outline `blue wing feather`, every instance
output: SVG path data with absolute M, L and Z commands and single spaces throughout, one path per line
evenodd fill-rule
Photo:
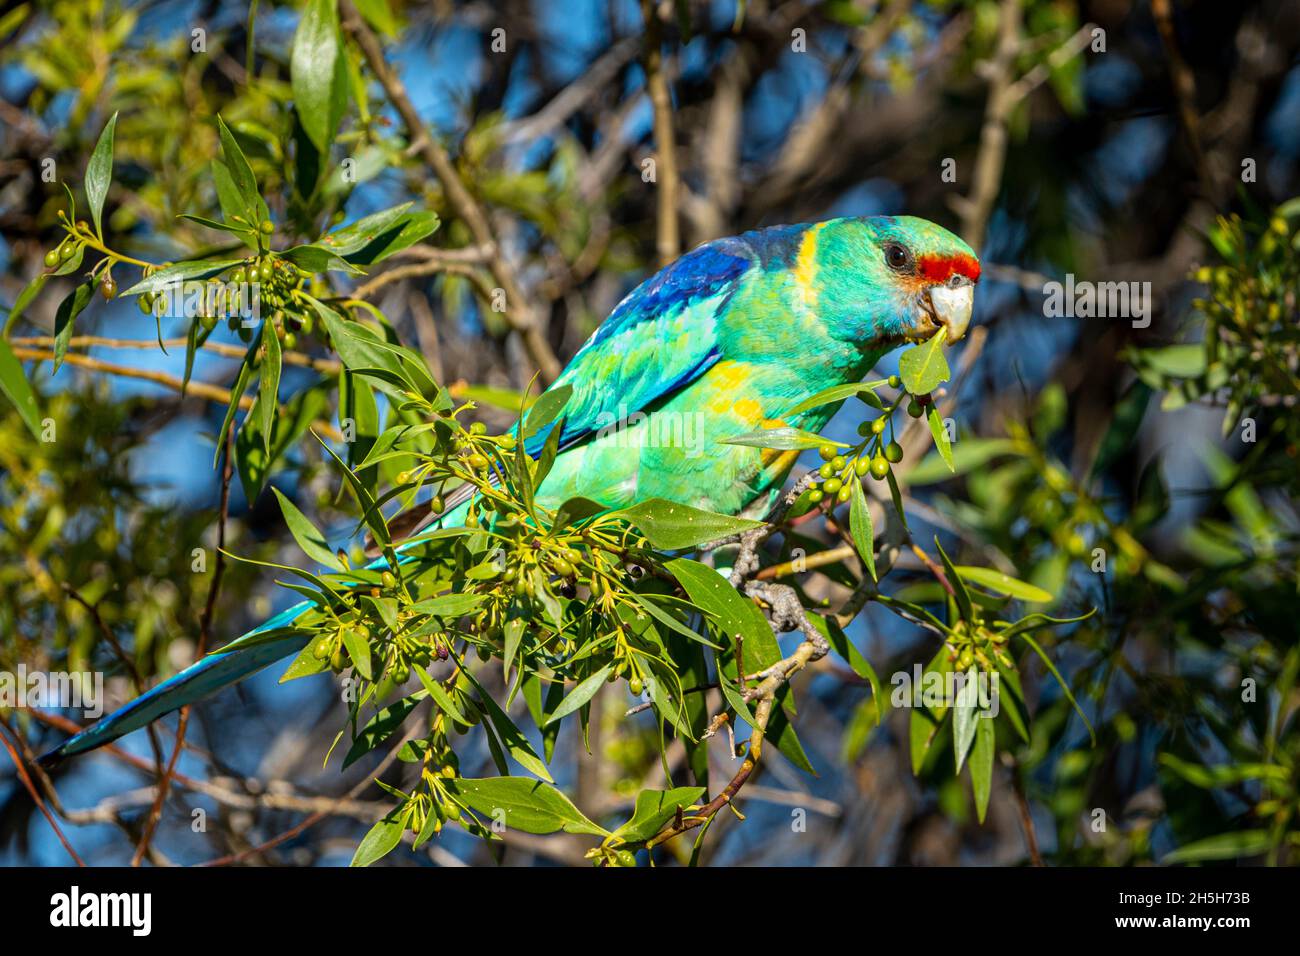
M 696 379 L 719 359 L 715 317 L 726 305 L 744 275 L 756 264 L 751 246 L 739 239 L 723 239 L 700 246 L 649 278 L 629 293 L 592 335 L 551 387 L 568 385 L 574 389 L 560 420 L 530 437 L 524 448 L 536 457 L 554 427 L 560 427 L 560 448 L 570 447 L 618 417 L 639 411 Z M 631 351 L 653 349 L 653 357 L 626 362 Z

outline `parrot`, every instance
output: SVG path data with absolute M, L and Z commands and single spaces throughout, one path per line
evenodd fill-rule
M 535 494 L 539 504 L 552 509 L 578 495 L 616 509 L 655 497 L 726 515 L 762 518 L 774 504 L 800 452 L 724 442 L 763 429 L 788 427 L 819 433 L 843 402 L 827 404 L 792 413 L 803 401 L 832 386 L 859 382 L 883 356 L 905 343 L 944 334 L 949 345 L 962 338 L 970 323 L 981 263 L 965 241 L 932 221 L 910 216 L 873 216 L 774 226 L 704 243 L 672 262 L 634 288 L 601 323 L 547 390 L 570 388 L 559 417 L 525 441 L 525 451 L 536 458 L 554 428 L 559 430 L 556 461 Z M 97 748 L 301 651 L 308 639 L 300 633 L 273 637 L 268 632 L 288 627 L 313 604 L 299 602 L 150 690 L 41 757 L 46 766 Z M 464 524 L 470 496 L 452 494 L 438 515 L 419 505 L 402 518 L 407 537 L 432 523 L 451 528 Z

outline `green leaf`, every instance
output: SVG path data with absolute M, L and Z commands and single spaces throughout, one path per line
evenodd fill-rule
M 115 112 L 101 133 L 87 166 L 85 182 L 85 189 L 96 234 L 102 241 L 103 236 L 101 224 L 102 210 L 112 177 L 115 126 L 118 114 Z
M 349 628 L 343 631 L 343 640 L 349 656 L 358 673 L 366 680 L 373 680 L 373 675 L 371 665 L 371 654 L 369 642 L 353 628 Z
M 1258 855 L 1268 851 L 1272 846 L 1269 831 L 1262 829 L 1250 829 L 1224 833 L 1188 843 L 1161 858 L 1161 864 L 1167 864 L 1234 859 Z
M 677 811 L 698 804 L 705 792 L 705 787 L 682 787 L 669 790 L 644 790 L 636 796 L 634 815 L 614 832 L 613 836 L 623 843 L 639 843 L 651 838 L 676 816 Z
M 994 719 L 982 716 L 975 716 L 976 734 L 974 747 L 970 759 L 970 768 L 978 819 L 981 824 L 984 822 L 990 797 L 993 765 L 995 753 L 995 734 Z
M 548 390 L 536 399 L 529 408 L 524 421 L 524 425 L 520 438 L 526 440 L 557 419 L 572 394 L 572 387 L 567 384 Z
M 853 478 L 851 482 L 850 513 L 850 532 L 855 546 L 873 580 L 877 580 L 874 562 L 874 532 L 868 504 L 862 489 L 860 480 Z
M 1033 585 L 1023 582 L 1004 573 L 988 568 L 972 566 L 956 566 L 955 569 L 962 579 L 969 581 L 992 592 L 1030 602 L 1043 603 L 1055 601 L 1053 594 Z
M 347 78 L 340 50 L 339 23 L 335 0 L 309 0 L 294 35 L 290 56 L 290 78 L 299 120 L 308 137 L 321 153 L 327 152 L 344 110 Z
M 815 776 L 816 772 L 801 743 L 787 714 L 787 709 L 792 693 L 789 683 L 784 683 L 776 693 L 777 706 L 773 708 L 767 729 L 766 736 L 791 763 L 800 770 Z
M 339 256 L 345 256 L 363 248 L 394 225 L 414 203 L 408 202 L 371 214 L 338 229 L 320 238 L 314 245 Z
M 781 659 L 780 648 L 765 617 L 752 600 L 740 594 L 723 575 L 701 563 L 687 558 L 677 558 L 666 563 L 665 567 L 685 589 L 692 602 L 712 615 L 714 624 L 729 643 L 738 635 L 742 636 L 746 671 L 751 673 L 765 668 Z M 728 665 L 734 678 L 735 663 L 734 657 L 728 653 Z
M 329 667 L 328 660 L 319 660 L 315 657 L 314 650 L 315 641 L 309 640 L 282 674 L 277 683 L 286 683 L 286 682 L 320 673 Z M 309 588 L 302 588 L 300 592 L 316 600 L 316 593 Z M 294 585 L 293 589 L 297 590 L 299 586 Z
M 269 454 L 270 450 L 274 423 L 279 411 L 278 395 L 282 362 L 282 350 L 273 321 L 265 321 L 263 325 L 263 340 L 265 351 L 260 367 L 259 396 L 259 406 L 265 451 Z
M 458 592 L 441 595 L 421 601 L 411 606 L 411 610 L 420 614 L 431 614 L 445 618 L 457 618 L 473 611 L 486 600 L 486 595 L 467 592 Z
M 376 713 L 356 737 L 342 765 L 345 769 L 390 738 L 398 729 L 423 697 L 419 696 L 410 696 L 402 699 Z
M 255 501 L 260 493 L 267 477 L 288 448 L 300 439 L 310 425 L 326 411 L 327 400 L 324 386 L 316 386 L 297 393 L 286 402 L 283 413 L 277 416 L 274 423 L 270 451 L 266 451 L 258 426 L 261 416 L 255 404 L 236 438 L 236 463 L 247 500 Z
M 762 522 L 714 513 L 658 498 L 652 498 L 613 514 L 634 523 L 656 549 L 677 550 L 693 547 L 761 527 Z
M 834 617 L 826 617 L 810 612 L 808 616 L 811 623 L 826 636 L 833 650 L 847 662 L 853 671 L 868 682 L 872 692 L 876 724 L 881 724 L 886 709 L 891 705 L 888 696 L 884 694 L 879 678 L 873 667 L 851 641 Z
M 875 397 L 871 389 L 886 384 L 884 379 L 871 382 L 851 383 L 832 386 L 822 390 L 792 408 L 786 415 L 792 416 L 811 409 L 844 400 L 855 395 L 862 394 L 865 401 L 877 408 L 881 407 L 878 399 L 872 401 Z
M 918 704 L 914 699 L 910 708 L 909 729 L 911 763 L 914 774 L 920 774 L 925 758 L 940 730 L 949 708 L 946 703 L 933 707 Z M 926 675 L 936 672 L 943 681 L 952 668 L 946 648 L 941 648 L 923 670 L 919 686 L 913 687 L 913 695 L 923 694 L 926 686 Z
M 509 717 L 467 669 L 462 668 L 462 672 L 478 691 L 483 706 L 502 743 L 513 758 L 527 770 L 548 782 L 554 782 L 545 764 L 537 755 L 531 744 Z
M 230 401 L 216 440 L 213 465 L 215 466 L 224 450 L 227 436 L 239 407 L 239 403 L 247 386 L 251 373 L 255 353 L 260 344 L 255 339 L 249 346 L 232 387 Z
M 398 846 L 401 842 L 405 827 L 392 819 L 385 818 L 374 825 L 358 846 L 350 866 L 355 867 L 366 867 L 379 860 Z
M 934 541 L 936 548 L 939 552 L 948 579 L 954 592 L 953 596 L 959 610 L 962 619 L 969 622 L 972 618 L 972 603 L 969 593 L 955 567 L 942 547 L 936 534 Z
M 278 499 L 287 525 L 295 540 L 306 554 L 318 563 L 338 571 L 344 570 L 335 553 L 330 549 L 324 536 L 312 523 L 286 496 L 273 486 L 272 489 Z
M 562 830 L 569 833 L 607 836 L 609 832 L 586 817 L 566 796 L 553 786 L 534 779 L 518 777 L 493 777 L 480 779 L 457 778 L 446 781 L 447 788 L 473 810 L 495 819 L 503 818 L 506 827 L 533 834 L 547 834 Z
M 21 362 L 15 356 L 7 340 L 0 338 L 0 388 L 13 404 L 32 435 L 40 440 L 40 420 L 37 399 L 24 373 Z
M 777 450 L 794 450 L 816 448 L 828 443 L 838 447 L 848 447 L 845 443 L 829 440 L 809 431 L 789 426 L 767 429 L 759 429 L 734 438 L 720 439 L 719 444 L 746 446 Z
M 1057 681 L 1066 697 L 1087 728 L 1093 745 L 1096 746 L 1096 735 L 1091 724 L 1078 703 L 1069 685 L 1064 679 L 1056 667 L 1038 643 L 1027 633 L 1022 632 L 1017 635 L 1031 646 Z
M 899 361 L 900 376 L 906 391 L 914 395 L 923 395 L 931 392 L 950 377 L 950 369 L 942 351 L 945 335 L 941 332 L 935 334 L 925 343 L 919 344 L 901 354 Z
M 926 413 L 927 421 L 937 450 L 950 472 L 955 472 L 955 468 L 952 451 L 944 421 L 940 416 L 937 407 L 931 402 Z
M 63 361 L 73 332 L 77 316 L 86 308 L 93 294 L 93 285 L 88 282 L 79 285 L 63 299 L 56 311 L 55 324 L 55 338 L 53 371 L 57 372 Z
M 610 664 L 593 673 L 578 684 L 563 700 L 559 706 L 546 720 L 547 724 L 560 720 L 590 701 L 606 680 L 614 666 Z
M 972 670 L 958 675 L 960 684 L 953 703 L 953 721 L 955 772 L 960 773 L 968 751 L 975 737 L 977 723 L 979 719 L 979 690 L 976 672 Z
M 609 510 L 607 506 L 588 498 L 578 496 L 566 499 L 556 511 L 552 531 L 559 530 L 567 528 L 575 523 L 602 513 Z
M 231 184 L 237 194 L 242 217 L 255 229 L 268 215 L 265 202 L 261 198 L 251 167 L 240 146 L 222 118 L 218 115 L 217 122 L 226 170 L 229 174 Z
M 4 323 L 4 330 L 6 334 L 14 327 L 26 308 L 39 294 L 50 277 L 51 273 L 45 272 L 39 272 L 33 279 L 19 294 Z
M 429 211 L 418 211 L 406 214 L 392 227 L 361 249 L 346 256 L 347 262 L 360 265 L 371 265 L 382 261 L 396 253 L 421 241 L 436 231 L 440 224 L 440 220 L 436 213 Z

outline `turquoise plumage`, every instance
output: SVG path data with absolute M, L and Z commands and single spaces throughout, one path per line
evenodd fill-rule
M 904 342 L 941 331 L 953 342 L 967 329 L 980 265 L 972 250 L 957 237 L 931 222 L 910 217 L 875 217 L 770 228 L 708 243 L 681 257 L 631 291 L 579 351 L 552 386 L 573 389 L 558 422 L 560 455 L 538 491 L 539 502 L 552 508 L 578 494 L 617 508 L 656 496 L 727 514 L 762 515 L 778 492 L 798 454 L 721 442 L 758 429 L 787 425 L 817 432 L 837 409 L 833 404 L 793 414 L 801 401 L 830 386 L 860 380 L 880 357 Z M 305 601 L 287 610 L 87 729 L 47 756 L 47 762 L 98 747 L 301 650 L 303 637 L 275 635 L 311 605 Z M 536 456 L 549 434 L 545 430 L 528 440 L 525 450 Z M 447 526 L 462 521 L 465 504 L 437 518 Z

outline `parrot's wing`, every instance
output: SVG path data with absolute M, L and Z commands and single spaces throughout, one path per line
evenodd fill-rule
M 535 457 L 541 450 L 553 428 L 560 427 L 560 449 L 577 444 L 601 428 L 637 412 L 695 380 L 718 360 L 718 317 L 755 261 L 747 244 L 737 239 L 722 239 L 699 247 L 655 274 L 628 294 L 582 347 L 548 390 L 568 386 L 573 390 L 556 423 L 530 436 L 524 448 Z
M 582 347 L 548 390 L 569 386 L 572 392 L 554 423 L 530 435 L 524 449 L 533 457 L 539 455 L 553 428 L 560 428 L 560 450 L 579 444 L 600 429 L 641 411 L 695 380 L 718 360 L 718 318 L 747 272 L 758 264 L 754 250 L 743 239 L 727 238 L 704 244 L 653 275 L 627 295 Z M 390 533 L 395 541 L 414 535 L 442 517 L 453 512 L 473 495 L 473 485 L 463 485 L 445 498 L 445 511 L 434 515 L 426 502 L 418 503 L 390 521 Z M 379 553 L 368 537 L 368 554 Z

